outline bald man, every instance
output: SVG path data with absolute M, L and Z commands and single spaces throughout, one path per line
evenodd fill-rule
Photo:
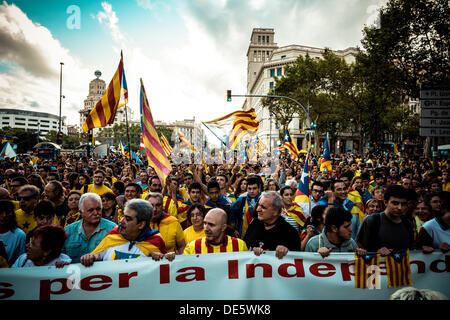
M 240 239 L 226 235 L 225 231 L 227 227 L 227 213 L 222 209 L 218 208 L 214 208 L 207 213 L 204 219 L 204 223 L 205 237 L 192 241 L 185 246 L 184 254 L 200 254 L 209 253 L 230 252 L 249 251 L 244 241 Z

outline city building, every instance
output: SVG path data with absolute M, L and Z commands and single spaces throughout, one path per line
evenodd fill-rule
M 87 117 L 91 111 L 102 97 L 106 90 L 106 82 L 100 78 L 101 72 L 97 70 L 94 74 L 95 74 L 96 78 L 92 80 L 89 84 L 89 93 L 87 97 L 84 101 L 84 105 L 83 109 L 79 110 L 80 116 L 80 127 L 82 127 Z M 133 121 L 134 117 L 134 112 L 129 106 L 125 105 L 118 109 L 115 117 L 114 124 L 119 124 L 126 123 L 128 117 L 129 124 Z M 104 129 L 104 128 L 93 128 L 93 132 L 94 136 Z M 113 125 L 109 125 L 105 127 L 106 128 L 110 128 Z
M 154 126 L 158 127 L 161 126 L 169 128 L 173 130 L 172 137 L 166 137 L 172 144 L 176 144 L 178 137 L 179 137 L 178 132 L 181 132 L 189 141 L 193 145 L 195 149 L 200 149 L 204 146 L 204 142 L 206 138 L 204 131 L 200 123 L 195 122 L 195 117 L 192 119 L 186 119 L 182 121 L 177 121 L 168 123 L 161 121 L 156 121 Z
M 29 130 L 33 130 L 38 132 L 41 139 L 45 140 L 44 139 L 47 133 L 52 130 L 58 132 L 59 130 L 59 116 L 52 114 L 43 112 L 39 112 L 24 110 L 11 109 L 1 108 L 0 113 L 1 122 L 0 128 L 7 127 L 23 129 L 27 131 Z M 61 126 L 61 131 L 65 134 L 69 133 L 65 122 L 67 117 L 63 116 Z
M 322 59 L 323 48 L 318 48 L 302 45 L 291 45 L 279 47 L 275 40 L 275 33 L 273 28 L 254 28 L 251 35 L 250 42 L 247 52 L 247 95 L 266 95 L 274 87 L 275 83 L 274 77 L 279 77 L 285 74 L 286 65 L 293 64 L 300 55 L 305 56 L 308 54 L 311 58 L 318 59 Z M 254 107 L 257 119 L 260 123 L 258 133 L 259 138 L 272 150 L 281 144 L 279 136 L 279 125 L 271 115 L 268 109 L 262 107 L 262 102 L 260 97 L 247 97 L 243 105 L 243 110 L 248 110 Z M 296 114 L 289 126 L 290 133 L 299 148 L 305 148 L 306 144 L 304 128 L 306 124 L 300 123 L 298 114 Z M 357 52 L 356 48 L 351 47 L 343 50 L 332 50 L 336 55 L 342 58 L 348 63 L 354 62 Z M 338 143 L 339 147 L 345 145 L 347 150 L 349 149 L 354 150 L 353 136 L 344 134 L 342 138 Z M 306 109 L 309 107 L 304 105 Z

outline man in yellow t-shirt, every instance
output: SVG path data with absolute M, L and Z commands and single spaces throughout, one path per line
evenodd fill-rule
M 146 200 L 152 205 L 153 209 L 153 214 L 150 223 L 150 227 L 159 231 L 164 241 L 166 248 L 167 252 L 174 252 L 177 254 L 182 254 L 185 247 L 185 243 L 183 230 L 177 218 L 174 217 L 164 212 L 163 211 L 163 198 L 162 194 L 158 193 L 150 193 L 146 196 Z
M 33 185 L 24 185 L 19 189 L 18 193 L 18 197 L 20 209 L 15 211 L 17 224 L 19 228 L 23 230 L 26 234 L 37 226 L 37 223 L 34 217 L 34 210 L 40 199 L 40 189 Z
M 113 192 L 112 190 L 103 184 L 104 179 L 105 177 L 105 173 L 101 170 L 96 170 L 94 173 L 93 180 L 93 184 L 89 184 L 87 190 L 82 190 L 83 193 L 95 193 L 99 195 L 100 196 L 107 192 Z
M 248 251 L 246 243 L 240 239 L 226 235 L 225 231 L 226 229 L 227 215 L 225 211 L 219 208 L 212 208 L 206 215 L 204 220 L 205 230 L 205 237 L 192 241 L 185 247 L 184 254 L 201 254 L 208 253 L 231 252 Z

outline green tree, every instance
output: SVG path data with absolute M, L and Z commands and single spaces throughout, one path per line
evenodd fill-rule
M 385 6 L 380 9 L 380 22 L 378 26 L 364 28 L 361 42 L 369 57 L 383 64 L 387 62 L 392 65 L 391 71 L 395 71 L 395 75 L 407 95 L 415 98 L 419 97 L 420 85 L 426 83 L 444 82 L 448 84 L 450 77 L 450 59 L 449 55 L 450 35 L 450 8 L 448 0 L 417 0 L 413 1 L 405 0 L 390 0 Z
M 39 142 L 39 139 L 37 130 L 33 130 L 25 131 L 24 129 L 7 127 L 3 127 L 0 131 L 0 136 L 6 136 L 9 138 L 13 138 L 13 143 L 17 145 L 17 153 L 25 153 L 33 150 L 33 146 Z

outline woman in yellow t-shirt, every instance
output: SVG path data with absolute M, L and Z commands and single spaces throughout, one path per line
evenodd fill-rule
M 192 225 L 184 230 L 185 243 L 188 244 L 190 242 L 200 238 L 205 237 L 203 222 L 204 218 L 206 214 L 206 210 L 204 206 L 200 203 L 195 203 L 188 209 L 187 214 L 187 219 Z

